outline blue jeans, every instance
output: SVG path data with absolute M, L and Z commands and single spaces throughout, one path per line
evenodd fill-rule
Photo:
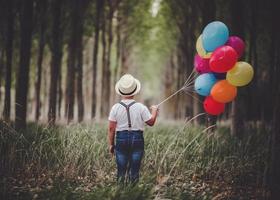
M 117 178 L 119 182 L 124 182 L 126 174 L 128 175 L 128 180 L 132 183 L 137 182 L 139 179 L 139 173 L 141 162 L 144 152 L 144 143 L 143 132 L 141 131 L 118 131 L 116 137 L 116 146 L 115 151 L 116 155 L 117 171 Z

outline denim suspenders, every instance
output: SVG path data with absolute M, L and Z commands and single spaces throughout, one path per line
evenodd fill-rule
M 125 103 L 121 102 L 119 102 L 120 104 L 126 108 L 128 123 L 128 129 L 130 132 L 131 128 L 131 120 L 129 108 L 134 104 L 137 102 L 134 101 L 129 104 L 127 106 Z

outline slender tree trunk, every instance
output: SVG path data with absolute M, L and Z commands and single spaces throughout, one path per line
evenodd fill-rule
M 242 111 L 244 109 L 242 105 L 242 95 L 238 94 L 240 95 L 232 102 L 232 108 L 231 115 L 232 119 L 231 130 L 231 135 L 235 136 L 240 137 L 243 135 L 243 130 L 244 126 L 243 122 L 244 118 Z M 243 20 L 243 5 L 242 0 L 232 0 L 232 6 L 231 4 L 232 14 L 232 27 L 233 33 L 241 37 L 242 38 L 244 38 L 244 31 L 243 24 L 239 24 L 244 21 Z
M 92 85 L 92 102 L 91 117 L 92 119 L 95 118 L 96 112 L 96 104 L 97 98 L 96 89 L 97 71 L 97 64 L 99 45 L 99 41 L 100 23 L 100 18 L 103 14 L 104 5 L 103 0 L 97 0 L 96 3 L 96 9 L 97 7 L 95 30 L 94 42 L 93 59 L 93 74 Z
M 20 20 L 20 34 L 21 38 L 20 43 L 20 58 L 17 82 L 16 85 L 16 114 L 15 125 L 16 129 L 21 129 L 26 127 L 27 102 L 28 87 L 29 77 L 29 70 L 31 47 L 32 29 L 33 7 L 33 0 L 26 0 L 22 5 Z
M 109 11 L 108 28 L 108 47 L 107 56 L 106 73 L 106 82 L 108 83 L 106 89 L 106 96 L 105 98 L 109 100 L 107 105 L 106 106 L 107 109 L 106 110 L 105 115 L 109 113 L 109 108 L 112 101 L 111 89 L 111 53 L 113 38 L 113 33 L 112 28 L 113 24 L 112 24 L 115 8 L 113 4 L 113 0 L 108 0 L 109 4 Z
M 42 70 L 42 98 L 43 96 L 42 101 L 41 110 L 42 116 L 46 116 L 48 115 L 47 110 L 48 105 L 49 107 L 48 103 L 48 99 L 46 99 L 50 96 L 48 94 L 50 82 L 48 79 L 50 75 L 51 74 L 47 72 L 51 70 L 49 69 L 52 67 L 47 66 L 49 67 L 43 67 Z M 48 117 L 44 118 L 47 119 L 47 118 Z
M 250 34 L 250 38 L 248 44 L 249 44 L 249 48 L 248 61 L 250 62 L 254 69 L 254 76 L 257 77 L 258 75 L 258 64 L 257 59 L 258 61 L 257 46 L 257 33 L 256 29 L 258 28 L 257 23 L 258 17 L 257 15 L 258 1 L 250 1 L 248 2 L 253 3 L 251 10 L 251 21 Z M 258 90 L 258 78 L 257 78 L 251 83 L 251 87 L 247 88 L 249 89 L 249 100 L 246 102 L 250 102 L 249 110 L 246 115 L 249 115 L 249 120 L 256 120 L 260 119 L 260 109 L 258 109 L 259 103 L 253 100 L 257 98 L 258 98 L 255 91 Z
M 107 50 L 106 33 L 106 16 L 105 12 L 103 12 L 102 27 L 101 25 L 102 33 L 102 45 L 103 49 L 102 54 L 102 79 L 101 83 L 102 83 L 101 89 L 102 87 L 101 94 L 101 99 L 103 100 L 101 106 L 101 117 L 102 119 L 105 115 L 107 109 L 109 109 L 105 107 L 110 105 L 108 105 L 108 99 L 106 99 L 107 95 L 106 94 L 107 91 L 104 91 L 108 88 L 107 84 L 109 84 L 107 81 L 106 77 L 107 75 L 107 58 Z
M 271 142 L 267 171 L 266 170 L 265 183 L 264 181 L 265 186 L 268 186 L 269 192 L 270 195 L 268 199 L 274 200 L 279 199 L 280 193 L 280 153 L 279 155 L 280 149 L 280 122 L 279 124 L 280 118 L 280 90 L 279 81 L 280 67 L 279 69 L 280 63 L 280 40 L 279 38 L 280 30 L 279 26 L 275 26 L 279 19 L 280 15 L 278 8 L 278 2 L 274 0 L 269 6 L 270 15 L 269 24 L 270 28 L 269 29 L 270 34 L 271 44 L 270 48 L 272 51 L 268 53 L 270 57 L 271 64 L 270 69 L 270 76 L 269 83 L 271 84 L 270 89 L 271 101 L 272 106 L 268 108 L 271 108 L 266 112 L 273 113 L 272 117 Z
M 80 122 L 83 120 L 84 116 L 84 108 L 83 89 L 83 40 L 84 18 L 84 14 L 86 10 L 87 4 L 84 0 L 83 2 L 79 2 L 79 19 L 78 26 L 77 31 L 78 29 L 77 42 L 77 67 L 76 65 L 77 73 L 77 94 L 78 112 L 78 122 Z
M 179 45 L 178 44 L 177 57 L 178 62 L 177 65 L 177 90 L 178 90 L 182 87 L 183 83 L 181 82 L 183 82 L 182 78 L 183 70 L 182 66 L 185 66 L 186 63 L 184 63 L 181 46 Z M 176 110 L 176 114 L 177 114 L 176 118 L 180 119 L 184 117 L 185 109 L 184 104 L 183 106 L 182 94 L 178 94 L 177 96 L 176 103 L 177 105 Z M 182 38 L 180 38 L 180 40 L 179 44 L 182 44 Z
M 82 36 L 81 39 L 81 43 L 77 45 L 79 46 L 78 49 L 77 67 L 77 93 L 78 111 L 78 122 L 79 122 L 83 121 L 84 115 L 84 107 L 83 90 L 83 83 L 82 85 L 83 79 L 83 53 L 82 40 Z
M 271 195 L 272 196 L 268 199 L 274 200 L 279 199 L 280 193 L 280 153 L 279 155 L 280 149 L 280 122 L 279 124 L 280 118 L 280 92 L 280 88 L 279 86 L 275 86 L 276 88 L 276 92 L 274 93 L 275 97 L 273 114 L 272 129 L 271 148 L 270 153 L 271 151 L 270 162 L 269 177 L 270 175 L 269 182 L 269 187 Z M 277 70 L 279 75 L 280 71 L 280 70 Z M 280 54 L 277 55 L 280 56 Z
M 42 64 L 44 51 L 45 43 L 45 38 L 46 20 L 46 3 L 48 2 L 44 0 L 39 2 L 41 3 L 39 4 L 40 8 L 40 35 L 39 48 L 37 64 L 37 78 L 35 88 L 36 109 L 35 114 L 35 120 L 38 121 L 40 116 L 41 101 L 40 98 L 41 90 Z
M 13 50 L 14 30 L 14 14 L 13 9 L 14 5 L 13 4 L 13 0 L 7 2 L 7 14 L 8 12 L 7 18 L 7 22 L 6 41 L 6 65 L 5 84 L 5 96 L 4 105 L 3 116 L 5 121 L 10 121 L 11 100 L 11 82 L 12 68 Z
M 117 83 L 116 82 L 118 78 L 118 74 L 120 62 L 121 52 L 121 24 L 119 14 L 118 12 L 117 18 L 116 33 L 116 64 L 114 70 L 114 78 L 113 83 Z
M 77 49 L 77 38 L 78 30 L 77 32 L 78 16 L 78 11 L 77 7 L 78 5 L 78 1 L 76 0 L 72 0 L 71 7 L 72 8 L 71 13 L 71 22 L 70 37 L 68 43 L 68 51 L 67 76 L 67 80 L 66 85 L 67 83 L 66 90 L 66 102 L 65 106 L 67 121 L 69 123 L 73 120 L 74 116 L 75 93 L 76 89 L 75 87 L 76 85 L 76 79 L 75 70 L 77 59 L 76 61 Z
M 174 86 L 173 84 L 176 79 L 174 77 L 175 68 L 174 57 L 174 53 L 172 53 L 170 57 L 169 61 L 165 68 L 165 74 L 163 82 L 164 82 L 164 97 L 166 98 L 172 94 L 173 94 L 174 90 Z M 168 101 L 167 103 L 166 101 L 166 106 L 164 107 L 164 111 L 165 117 L 169 119 L 173 119 L 174 117 L 175 112 L 176 114 L 174 101 Z
M 58 110 L 57 108 L 58 112 L 58 117 L 60 120 L 61 116 L 62 102 L 63 95 L 62 86 L 62 73 L 60 69 L 60 72 L 58 76 Z
M 4 52 L 3 54 L 4 50 L 2 48 L 0 51 L 0 88 L 2 87 L 2 81 L 3 75 L 4 69 L 3 71 L 4 65 L 4 57 L 3 59 L 4 54 L 3 56 Z M 0 102 L 2 102 L 2 93 L 1 88 L 0 91 Z
M 50 85 L 49 100 L 49 104 L 48 119 L 49 123 L 54 124 L 56 119 L 56 110 L 57 94 L 58 80 L 60 72 L 62 55 L 62 36 L 63 36 L 61 24 L 62 6 L 63 1 L 61 0 L 57 0 L 53 1 L 53 6 L 52 10 L 53 12 L 53 16 L 52 21 L 53 19 L 52 30 L 52 45 L 51 49 L 52 53 L 51 64 L 51 72 Z
M 123 74 L 128 73 L 129 67 L 128 63 L 129 53 L 129 48 L 127 42 L 128 44 L 128 34 L 125 30 L 121 35 L 122 35 L 121 40 L 121 75 L 125 75 Z

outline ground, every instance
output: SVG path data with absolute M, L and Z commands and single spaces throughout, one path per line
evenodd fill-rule
M 1 131 L 1 176 L 0 191 L 3 199 L 130 199 L 211 199 L 261 199 L 264 192 L 263 183 L 267 157 L 269 136 L 264 129 L 249 128 L 245 136 L 241 139 L 231 137 L 228 128 L 221 125 L 214 131 L 206 131 L 204 126 L 196 127 L 190 123 L 176 123 L 162 122 L 152 128 L 147 128 L 145 132 L 145 154 L 141 171 L 141 180 L 137 186 L 123 186 L 116 184 L 115 179 L 116 168 L 114 159 L 108 153 L 106 137 L 106 129 L 104 124 L 88 125 L 84 124 L 53 127 L 42 125 L 29 124 L 27 130 L 23 133 L 18 133 L 8 126 L 3 125 Z

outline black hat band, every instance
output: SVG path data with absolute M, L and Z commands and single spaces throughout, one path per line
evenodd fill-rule
M 120 93 L 120 94 L 125 95 L 130 95 L 134 93 L 137 89 L 137 83 L 136 86 L 134 90 L 132 92 L 128 93 L 124 93 L 119 89 L 118 89 Z

